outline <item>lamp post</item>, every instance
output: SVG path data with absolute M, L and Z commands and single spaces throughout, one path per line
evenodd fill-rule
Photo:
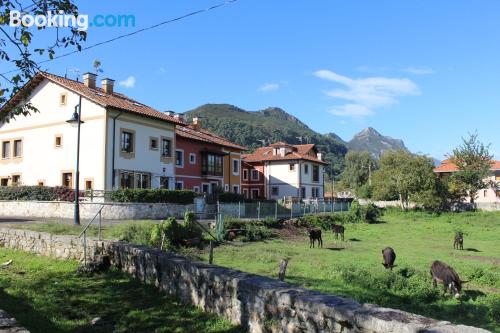
M 80 225 L 79 200 L 79 168 L 80 146 L 80 128 L 82 123 L 85 123 L 81 119 L 81 95 L 79 98 L 79 103 L 75 107 L 75 109 L 71 119 L 67 120 L 67 123 L 74 127 L 77 127 L 77 153 L 76 160 L 75 181 L 74 207 L 74 225 Z

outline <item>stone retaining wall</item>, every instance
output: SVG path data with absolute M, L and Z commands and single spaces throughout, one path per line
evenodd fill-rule
M 222 315 L 232 322 L 248 328 L 250 333 L 273 332 L 297 333 L 302 332 L 395 332 L 399 333 L 412 332 L 435 332 L 480 333 L 488 331 L 468 326 L 456 325 L 424 317 L 398 310 L 384 308 L 369 304 L 361 304 L 351 299 L 323 294 L 298 287 L 269 278 L 234 270 L 192 261 L 184 257 L 162 251 L 120 242 L 98 242 L 92 239 L 89 243 L 89 249 L 94 253 L 100 252 L 109 255 L 112 264 L 116 267 L 145 283 L 154 285 L 161 290 L 185 302 L 200 307 L 205 311 Z M 17 249 L 64 259 L 77 259 L 82 257 L 82 247 L 80 242 L 73 237 L 61 236 L 52 236 L 46 233 L 0 228 L 0 246 Z
M 3 333 L 30 333 L 29 331 L 19 325 L 15 319 L 15 318 L 10 317 L 5 311 L 1 310 L 0 311 L 0 332 Z
M 146 203 L 80 203 L 80 215 L 82 219 L 92 219 L 103 204 L 102 219 L 113 220 L 154 219 L 164 219 L 171 216 L 182 218 L 186 210 L 195 211 L 195 204 L 183 205 L 176 204 Z M 45 218 L 72 219 L 74 215 L 74 204 L 70 202 L 25 201 L 0 201 L 0 216 L 7 217 L 17 217 L 22 216 L 28 218 Z

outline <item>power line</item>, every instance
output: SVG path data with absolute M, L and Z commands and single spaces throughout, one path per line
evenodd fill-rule
M 235 2 L 239 0 L 227 0 L 223 2 L 209 7 L 204 9 L 200 9 L 159 23 L 125 34 L 100 42 L 94 44 L 89 46 L 84 47 L 80 50 L 75 50 L 55 57 L 51 59 L 44 60 L 37 63 L 37 66 L 46 63 L 78 53 L 103 45 L 125 38 L 135 35 L 142 32 L 154 29 L 158 27 L 184 19 L 195 15 L 214 10 Z M 0 74 L 0 76 L 8 74 L 19 71 L 19 69 L 15 69 Z

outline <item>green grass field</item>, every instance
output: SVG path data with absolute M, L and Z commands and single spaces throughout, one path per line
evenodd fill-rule
M 285 257 L 290 257 L 286 278 L 288 282 L 331 294 L 347 296 L 362 302 L 368 302 L 404 310 L 452 322 L 481 327 L 500 333 L 500 213 L 471 213 L 432 215 L 420 212 L 403 213 L 389 210 L 379 224 L 346 224 L 346 242 L 335 241 L 331 232 L 323 232 L 324 248 L 309 249 L 309 240 L 304 236 L 287 239 L 274 239 L 263 242 L 247 243 L 236 242 L 217 248 L 214 252 L 215 264 L 272 277 L 276 277 L 280 260 Z M 431 287 L 429 269 L 432 261 L 438 259 L 453 266 L 463 280 L 471 280 L 465 286 L 465 296 L 459 301 L 443 295 L 441 286 L 435 290 Z M 387 271 L 382 265 L 381 250 L 386 246 L 394 247 L 397 256 L 394 272 Z M 453 250 L 453 237 L 456 230 L 464 231 L 464 251 Z M 205 252 L 202 257 L 208 258 Z
M 244 332 L 219 317 L 207 314 L 190 306 L 183 305 L 168 297 L 164 296 L 152 286 L 146 286 L 115 270 L 90 277 L 80 277 L 75 274 L 77 263 L 73 261 L 60 261 L 15 251 L 0 249 L 0 263 L 12 259 L 13 263 L 8 267 L 0 270 L 0 309 L 5 310 L 32 333 L 107 332 L 133 332 L 137 333 L 164 332 L 189 333 L 196 332 L 229 333 Z M 89 322 L 96 317 L 102 317 L 102 325 L 92 327 Z

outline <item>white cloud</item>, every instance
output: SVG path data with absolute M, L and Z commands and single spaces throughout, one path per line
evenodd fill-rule
M 353 79 L 328 70 L 319 70 L 314 73 L 316 77 L 337 83 L 344 86 L 344 89 L 336 89 L 325 91 L 325 95 L 346 101 L 346 104 L 332 107 L 329 112 L 337 116 L 356 117 L 361 117 L 373 115 L 376 108 L 387 107 L 398 103 L 398 97 L 413 95 L 419 95 L 420 91 L 417 85 L 411 80 L 404 78 L 370 77 L 358 79 Z
M 258 88 L 258 91 L 263 92 L 268 92 L 275 91 L 280 89 L 280 85 L 277 83 L 268 83 L 264 84 Z
M 119 82 L 119 85 L 124 87 L 127 88 L 133 88 L 135 85 L 136 80 L 134 76 L 130 76 L 126 79 L 124 80 Z
M 416 75 L 427 75 L 435 73 L 433 72 L 435 71 L 430 68 L 422 67 L 408 67 L 403 69 L 403 72 L 405 72 Z

